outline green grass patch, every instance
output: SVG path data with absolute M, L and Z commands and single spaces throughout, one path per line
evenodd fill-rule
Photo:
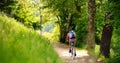
M 102 54 L 100 56 L 100 45 L 96 45 L 95 48 L 95 55 L 97 59 L 97 60 L 102 61 L 106 63 L 108 63 L 109 58 L 105 58 Z M 110 56 L 113 55 L 113 51 L 114 50 L 110 49 Z
M 30 29 L 27 28 L 23 25 L 17 22 L 14 19 L 10 18 L 6 17 L 8 16 L 2 16 L 4 15 L 0 16 L 0 63 L 63 63 L 61 59 L 58 56 L 51 45 L 49 40 L 48 39 L 41 36 L 36 32 L 34 30 Z

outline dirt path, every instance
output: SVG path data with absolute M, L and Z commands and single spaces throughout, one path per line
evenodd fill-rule
M 62 58 L 65 63 L 102 63 L 100 62 L 94 62 L 95 60 L 94 61 L 92 57 L 88 55 L 86 50 L 79 50 L 77 49 L 76 53 L 77 55 L 74 60 L 71 58 L 71 56 L 68 51 L 69 49 L 69 47 L 67 45 L 59 43 L 53 43 L 53 45 L 60 58 Z

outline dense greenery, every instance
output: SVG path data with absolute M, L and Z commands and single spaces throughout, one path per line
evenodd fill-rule
M 26 26 L 30 28 L 36 29 L 40 29 L 42 24 L 43 23 L 44 23 L 50 20 L 51 16 L 50 18 L 51 13 L 50 15 L 48 9 L 42 9 L 43 7 L 42 6 L 43 4 L 38 0 L 1 0 L 0 3 L 0 11 L 6 13 L 6 15 L 7 15 L 14 18 L 18 21 L 22 23 Z M 47 15 L 46 13 L 47 11 Z M 41 16 L 43 17 L 40 17 Z
M 8 17 L 4 15 L 0 15 L 0 63 L 62 63 L 62 62 L 57 55 L 53 49 L 51 45 L 49 40 L 43 37 L 34 31 L 34 30 L 26 28 L 26 27 L 18 22 L 17 22 L 12 18 L 8 18 Z
M 60 42 L 63 42 L 64 44 L 65 40 L 66 34 L 70 28 L 76 29 L 74 30 L 78 33 L 76 34 L 78 39 L 77 44 L 77 46 L 81 46 L 80 45 L 82 46 L 82 44 L 85 44 L 85 39 L 87 32 L 86 33 L 87 25 L 86 27 L 87 22 L 86 24 L 87 18 L 87 13 L 86 9 L 87 11 L 87 7 L 86 4 L 87 6 L 86 0 L 80 0 L 82 1 L 75 0 L 77 1 L 73 0 L 58 0 L 60 1 L 56 0 L 43 0 L 44 3 L 47 8 L 51 8 L 52 9 L 52 13 L 54 13 L 54 15 L 58 18 L 57 23 L 59 25 L 60 29 L 60 39 L 59 37 Z M 85 27 L 81 26 L 84 25 L 85 25 Z M 83 30 L 80 30 L 81 29 Z
M 30 28 L 39 29 L 40 29 L 41 24 L 40 21 L 42 21 L 42 25 L 43 24 L 47 22 L 47 24 L 48 25 L 43 25 L 44 30 L 48 31 L 49 32 L 53 34 L 46 33 L 45 31 L 44 35 L 51 39 L 53 41 L 58 41 L 58 40 L 64 43 L 65 43 L 65 40 L 66 34 L 70 28 L 73 28 L 75 30 L 77 37 L 77 46 L 80 47 L 85 46 L 86 44 L 87 37 L 88 31 L 88 18 L 89 14 L 88 13 L 89 11 L 88 6 L 89 8 L 88 1 L 89 0 L 1 0 L 0 3 L 0 11 L 6 13 L 6 15 L 14 18 L 18 21 L 22 23 L 26 26 Z M 112 51 L 110 60 L 108 61 L 111 63 L 118 63 L 118 62 L 120 59 L 120 38 L 119 39 L 120 31 L 120 3 L 119 5 L 120 1 L 118 0 L 95 0 L 96 2 L 96 9 L 95 20 L 95 22 L 96 23 L 91 25 L 95 25 L 95 43 L 99 45 L 101 41 L 102 32 L 104 24 L 108 24 L 112 26 L 115 29 L 113 29 L 111 45 L 111 51 Z M 109 14 L 107 18 L 105 16 L 108 11 L 109 13 Z M 51 23 L 51 22 L 55 22 L 55 24 Z M 42 18 L 39 17 L 42 16 Z M 50 21 L 49 24 L 48 21 L 49 21 Z M 55 27 L 52 26 L 54 25 Z M 55 29 L 52 29 L 53 28 Z
M 63 18 L 67 18 L 69 17 L 69 13 L 71 13 L 72 17 L 71 18 L 73 24 L 76 24 L 75 29 L 75 30 L 77 34 L 77 46 L 79 46 L 83 44 L 85 44 L 86 40 L 87 32 L 87 25 L 88 17 L 87 19 L 88 15 L 87 10 L 88 10 L 87 1 L 79 0 L 81 1 L 77 0 L 58 0 L 60 1 L 56 0 L 44 0 L 46 6 L 47 5 L 49 6 L 47 7 L 55 10 L 53 11 L 56 11 L 61 14 L 59 15 L 58 13 L 57 17 L 59 17 L 58 22 L 59 20 L 62 24 L 64 26 L 65 23 L 65 27 L 63 28 L 64 27 L 59 27 L 62 28 L 64 31 L 65 34 L 66 32 L 65 30 L 67 29 L 66 26 L 68 24 L 68 20 Z M 113 26 L 114 30 L 113 31 L 111 44 L 112 54 L 111 52 L 111 57 L 113 60 L 110 59 L 112 63 L 113 62 L 116 61 L 116 62 L 117 63 L 116 59 L 117 60 L 119 57 L 119 47 L 120 49 L 119 44 L 119 31 L 120 33 L 119 29 L 120 19 L 119 20 L 120 14 L 119 15 L 120 11 L 120 9 L 119 11 L 120 5 L 117 3 L 120 3 L 120 1 L 114 0 L 96 0 L 96 10 L 95 25 L 95 36 L 96 44 L 100 44 L 102 33 L 103 28 L 104 24 L 108 24 Z M 106 12 L 110 12 L 110 14 L 107 19 L 107 21 L 105 16 Z M 69 25 L 72 26 L 74 25 Z M 115 56 L 116 58 L 113 57 Z M 62 18 L 61 16 L 62 14 Z
M 120 30 L 119 32 L 120 28 L 117 29 L 114 29 L 113 33 L 113 37 L 111 46 L 111 50 L 115 53 L 113 54 L 111 54 L 111 58 L 109 59 L 109 63 L 119 63 L 120 59 L 120 37 L 117 36 L 120 36 Z
M 111 63 L 118 63 L 120 60 L 120 45 L 119 47 L 120 43 L 120 36 L 119 38 L 120 34 L 120 18 L 119 20 L 120 14 L 119 15 L 120 11 L 119 8 L 120 10 L 120 3 L 119 5 L 120 1 L 116 0 L 108 0 L 109 4 L 109 10 L 111 11 L 111 15 L 112 15 L 114 19 L 112 23 L 113 27 L 114 25 L 113 37 L 111 47 L 114 52 L 114 55 L 111 57 L 110 62 Z
M 12 10 L 16 9 L 17 5 L 16 7 L 17 3 L 17 1 L 15 0 L 0 0 L 0 11 L 4 11 L 5 12 L 9 15 L 11 15 L 14 11 Z

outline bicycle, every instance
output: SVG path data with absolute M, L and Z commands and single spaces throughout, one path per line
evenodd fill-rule
M 74 42 L 71 42 L 71 49 L 70 47 L 71 51 L 72 52 L 70 52 L 72 56 L 72 59 L 75 59 L 76 53 L 75 47 L 74 46 Z

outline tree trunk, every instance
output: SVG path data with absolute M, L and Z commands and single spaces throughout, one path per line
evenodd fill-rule
M 95 15 L 96 11 L 95 0 L 88 0 L 88 32 L 87 43 L 87 47 L 88 51 L 94 50 L 95 46 L 95 28 L 94 23 Z
M 100 48 L 100 54 L 102 54 L 107 58 L 111 57 L 110 56 L 110 45 L 112 34 L 113 27 L 107 24 L 105 24 L 103 28 L 101 41 Z
M 64 28 L 66 27 L 60 27 L 60 37 L 59 41 L 63 43 L 65 43 L 66 39 L 65 41 L 66 37 L 66 33 Z M 61 24 L 61 26 L 62 26 L 62 25 Z
M 96 7 L 95 0 L 88 0 L 88 33 L 87 42 L 87 46 L 88 54 L 90 54 L 93 58 L 95 60 L 91 63 L 97 63 L 95 56 L 94 58 L 95 54 L 94 56 L 95 51 L 94 53 L 95 45 L 95 27 L 94 23 L 96 11 Z
M 66 29 L 67 33 L 69 31 L 71 22 L 72 22 L 71 19 L 71 14 L 70 12 L 67 19 L 67 23 L 65 24 L 67 24 Z
M 66 19 L 63 18 L 64 16 L 61 16 L 61 20 L 64 20 L 59 22 L 59 26 L 60 26 L 60 37 L 59 37 L 59 40 L 60 42 L 65 43 L 66 40 L 66 34 L 68 34 L 66 33 L 66 26 L 65 26 L 65 22 L 62 21 L 66 21 Z M 62 18 L 63 18 L 63 19 Z
M 106 57 L 104 58 L 109 58 L 110 56 L 110 44 L 112 36 L 113 27 L 109 24 L 106 24 L 110 22 L 106 20 L 110 19 L 108 20 L 113 20 L 114 19 L 112 15 L 110 15 L 111 13 L 111 11 L 107 11 L 105 14 L 105 18 L 103 19 L 105 19 L 105 23 L 106 23 L 103 27 L 102 35 L 101 39 L 100 48 L 100 54 L 104 55 Z
M 60 22 L 63 24 L 60 24 L 60 42 L 64 43 L 66 41 L 66 37 L 67 33 L 70 29 L 71 28 L 75 27 L 73 26 L 72 25 L 72 19 L 71 21 L 72 17 L 71 13 L 67 14 L 69 15 L 63 16 L 67 18 L 62 20 L 67 21 L 65 22 Z M 65 26 L 65 24 L 66 24 L 66 25 Z

